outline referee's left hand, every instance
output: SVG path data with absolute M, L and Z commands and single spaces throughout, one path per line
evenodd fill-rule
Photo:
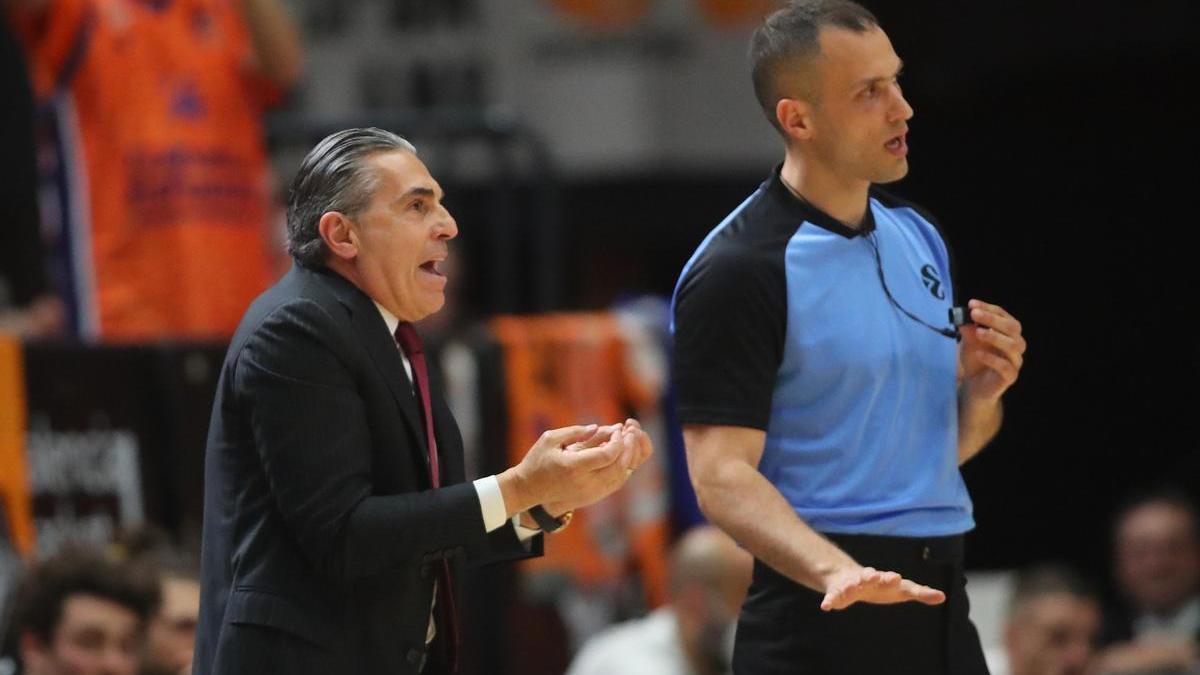
M 907 580 L 895 572 L 877 570 L 871 567 L 859 567 L 855 566 L 837 571 L 828 578 L 821 607 L 825 611 L 841 610 L 857 602 L 864 602 L 874 604 L 894 604 L 913 601 L 928 605 L 936 605 L 945 602 L 945 595 L 942 591 Z
M 959 356 L 959 372 L 963 394 L 976 401 L 998 401 L 1002 394 L 1017 381 L 1022 365 L 1027 344 L 1022 334 L 1022 324 L 1002 307 L 973 299 L 968 304 L 971 318 L 976 323 L 961 327 L 962 340 Z

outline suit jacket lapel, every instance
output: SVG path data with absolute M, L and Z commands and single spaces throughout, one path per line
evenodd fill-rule
M 443 391 L 436 368 L 431 368 L 431 387 L 432 411 L 435 422 L 435 437 L 437 443 L 443 486 L 465 481 L 464 453 L 460 431 L 450 409 L 439 392 Z
M 389 333 L 385 322 L 369 297 L 347 280 L 332 271 L 323 271 L 318 273 L 341 303 L 346 307 L 351 316 L 352 325 L 356 334 L 385 380 L 410 430 L 410 435 L 415 442 L 413 447 L 426 471 L 427 478 L 429 469 L 427 445 L 415 395 L 403 365 L 398 347 L 394 339 Z

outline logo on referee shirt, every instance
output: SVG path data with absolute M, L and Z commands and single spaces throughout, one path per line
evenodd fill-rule
M 942 287 L 942 282 L 939 277 L 936 270 L 932 265 L 926 264 L 920 270 L 923 282 L 925 286 L 936 299 L 945 300 L 945 293 Z

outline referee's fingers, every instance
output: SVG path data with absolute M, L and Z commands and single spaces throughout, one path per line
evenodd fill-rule
M 822 600 L 820 607 L 823 611 L 830 611 L 843 608 L 843 606 L 839 606 L 841 593 L 832 591 L 826 594 Z
M 977 298 L 971 298 L 967 304 L 968 307 L 974 309 L 981 309 L 1005 316 L 1012 316 L 1000 306 Z
M 906 579 L 900 583 L 900 591 L 910 599 L 928 605 L 937 605 L 945 602 L 945 595 L 942 591 L 926 586 L 918 584 Z

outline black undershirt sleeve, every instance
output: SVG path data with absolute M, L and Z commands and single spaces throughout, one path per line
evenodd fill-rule
M 674 311 L 673 377 L 677 392 L 680 423 L 751 427 L 766 430 L 770 417 L 772 392 L 783 356 L 786 321 L 786 291 L 782 249 L 777 254 L 749 249 L 739 251 L 730 246 L 701 255 L 679 286 Z

